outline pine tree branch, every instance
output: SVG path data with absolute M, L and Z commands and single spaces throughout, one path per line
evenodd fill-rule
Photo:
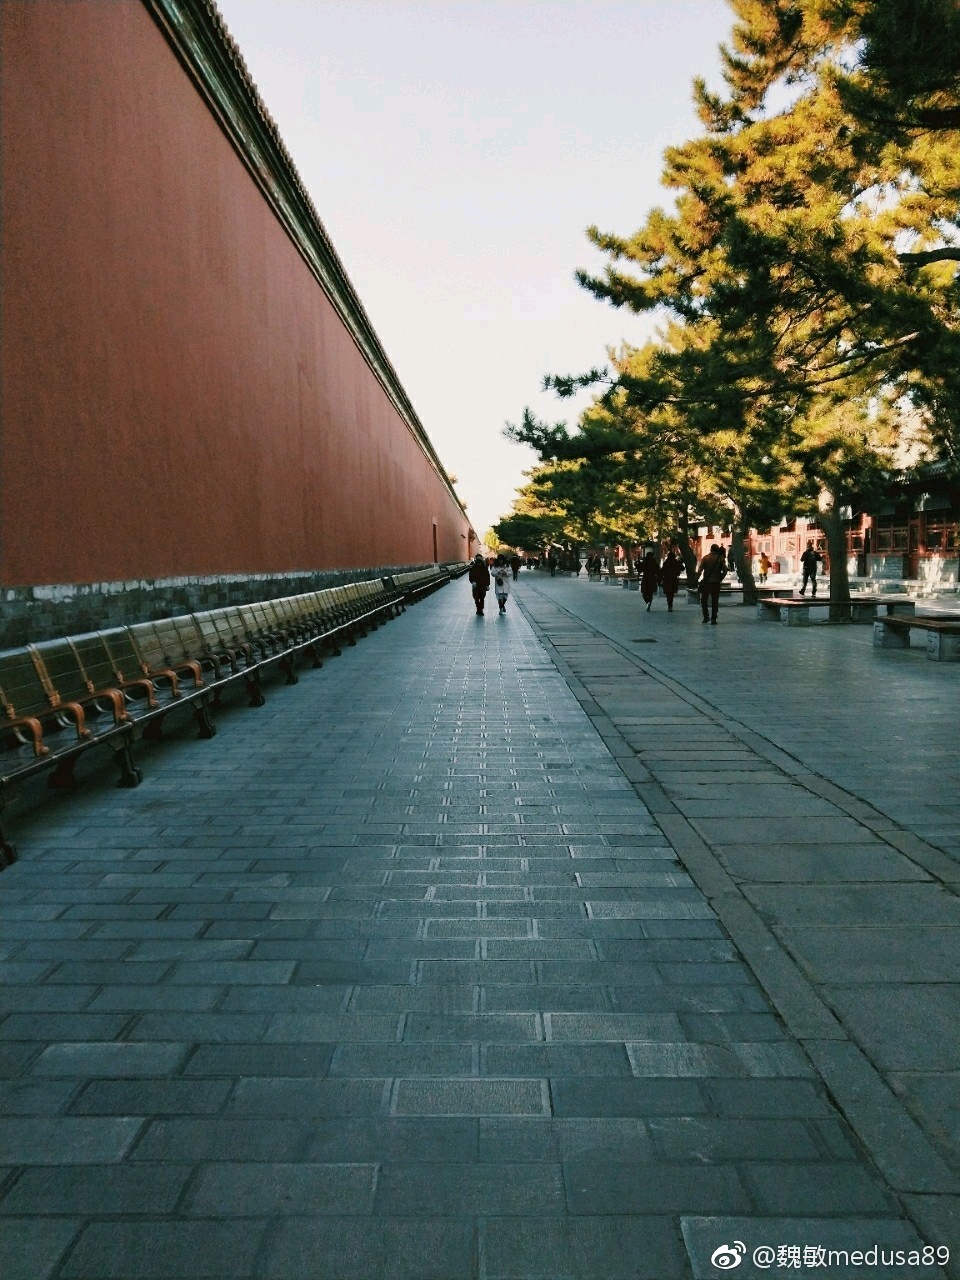
M 960 106 L 940 108 L 918 108 L 913 113 L 913 119 L 906 122 L 907 127 L 917 127 L 933 130 L 955 130 L 960 129 Z
M 908 267 L 918 267 L 932 263 L 944 261 L 960 261 L 960 247 L 944 246 L 937 249 L 920 252 L 903 252 L 896 255 L 899 262 Z

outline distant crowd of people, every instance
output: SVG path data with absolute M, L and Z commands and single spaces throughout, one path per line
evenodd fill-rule
M 667 609 L 672 612 L 675 598 L 685 567 L 677 548 L 672 545 L 661 563 L 653 550 L 648 550 L 639 564 L 639 590 L 649 612 L 658 591 L 662 591 L 667 603 Z M 719 599 L 722 582 L 733 566 L 722 546 L 714 543 L 709 552 L 701 560 L 697 568 L 695 578 L 699 591 L 703 623 L 717 624 Z M 588 573 L 600 574 L 603 560 L 598 554 L 587 558 Z
M 554 576 L 560 566 L 580 574 L 580 556 L 550 548 L 544 558 L 502 554 L 485 558 L 481 552 L 477 553 L 470 567 L 468 576 L 478 617 L 483 616 L 486 596 L 492 584 L 500 615 L 505 613 L 511 581 L 516 581 L 521 567 L 533 569 L 543 566 Z M 648 550 L 639 564 L 639 589 L 649 612 L 658 591 L 662 591 L 671 612 L 685 566 L 677 548 L 672 545 L 662 563 L 654 550 Z M 704 624 L 717 625 L 722 582 L 730 572 L 738 572 L 733 556 L 719 544 L 713 544 L 697 565 L 695 578 Z M 825 559 L 809 540 L 801 557 L 802 583 L 799 594 L 804 595 L 809 584 L 813 596 L 817 595 L 817 582 Z M 778 574 L 781 566 L 764 552 L 758 557 L 758 583 L 765 584 L 771 571 Z M 597 576 L 603 571 L 603 557 L 595 551 L 586 558 L 585 567 L 589 575 Z

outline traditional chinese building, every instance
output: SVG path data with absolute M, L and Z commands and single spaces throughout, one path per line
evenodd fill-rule
M 872 579 L 912 580 L 931 587 L 957 587 L 960 552 L 960 480 L 945 462 L 924 465 L 891 477 L 885 497 L 872 511 L 846 508 L 848 567 L 851 576 Z M 814 516 L 797 516 L 769 529 L 752 531 L 749 550 L 755 561 L 764 551 L 784 575 L 799 572 L 799 559 L 809 540 L 827 560 L 828 552 L 825 536 Z M 730 534 L 702 525 L 696 544 L 700 555 L 715 541 L 729 547 Z

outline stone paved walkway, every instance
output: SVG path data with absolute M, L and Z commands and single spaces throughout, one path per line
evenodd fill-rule
M 465 583 L 453 584 L 291 688 L 271 686 L 265 708 L 226 713 L 212 743 L 175 739 L 148 754 L 143 787 L 121 794 L 93 778 L 82 793 L 36 810 L 16 831 L 22 859 L 0 876 L 0 1216 L 2 1280 L 180 1278 L 539 1280 L 706 1277 L 727 1274 L 709 1260 L 720 1245 L 908 1249 L 959 1244 L 952 1136 L 922 1089 L 955 1085 L 957 1019 L 926 988 L 954 994 L 956 864 L 947 847 L 821 778 L 788 749 L 793 704 L 764 701 L 748 663 L 746 613 L 704 636 L 689 615 L 649 616 L 643 649 L 617 637 L 641 634 L 637 596 L 570 580 L 523 579 L 507 617 L 474 618 Z M 871 1045 L 887 993 L 877 976 L 891 951 L 914 971 L 885 986 L 921 988 L 911 1022 Z M 736 1275 L 956 1276 L 932 1266 L 758 1268 L 747 1254 Z M 742 721 L 698 700 L 705 669 L 733 688 Z M 874 760 L 879 722 L 871 720 L 856 741 Z M 857 947 L 875 968 L 850 974 L 842 967 Z M 763 652 L 786 651 L 796 633 L 776 630 Z M 923 662 L 923 673 L 944 688 L 950 669 Z

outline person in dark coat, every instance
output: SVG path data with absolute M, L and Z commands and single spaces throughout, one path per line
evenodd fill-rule
M 477 553 L 468 573 L 468 578 L 471 584 L 473 597 L 476 607 L 477 616 L 483 616 L 485 596 L 490 587 L 491 578 L 489 570 L 481 553 Z
M 809 540 L 806 549 L 799 559 L 803 574 L 802 585 L 798 594 L 805 595 L 807 583 L 811 583 L 812 590 L 811 594 L 815 597 L 817 593 L 817 581 L 818 567 L 823 561 L 823 556 L 815 550 L 813 541 Z
M 721 583 L 727 572 L 725 555 L 722 547 L 714 543 L 709 554 L 702 559 L 697 572 L 697 580 L 700 585 L 700 596 L 703 618 L 703 623 L 717 624 Z
M 658 586 L 659 568 L 654 551 L 648 551 L 641 564 L 640 591 L 649 612 L 651 608 L 653 599 L 657 591 Z
M 514 581 L 518 580 L 521 563 L 519 555 L 514 554 L 510 560 L 510 565 Z
M 660 584 L 666 598 L 668 611 L 673 611 L 673 601 L 677 591 L 680 578 L 684 567 L 672 547 L 660 568 Z

